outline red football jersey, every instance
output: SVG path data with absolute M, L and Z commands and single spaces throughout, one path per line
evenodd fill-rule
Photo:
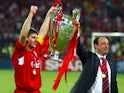
M 12 61 L 15 71 L 15 76 L 14 74 L 16 86 L 17 87 L 30 91 L 32 91 L 38 89 L 41 87 L 41 83 L 40 68 L 40 53 L 42 48 L 39 42 L 37 42 L 36 48 L 35 48 L 31 51 L 27 50 L 26 47 L 26 46 L 28 42 L 26 42 L 25 46 L 22 46 L 18 40 L 16 43 L 16 44 L 14 52 L 12 57 Z

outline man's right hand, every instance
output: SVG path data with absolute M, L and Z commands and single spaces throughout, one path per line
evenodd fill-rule
M 38 7 L 33 5 L 32 5 L 30 9 L 30 12 L 34 14 L 36 14 L 36 13 L 38 9 Z

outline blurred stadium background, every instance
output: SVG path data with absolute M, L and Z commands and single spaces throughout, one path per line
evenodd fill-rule
M 39 8 L 38 12 L 34 18 L 33 20 L 32 27 L 35 27 L 38 31 L 44 19 L 46 13 L 54 1 L 55 0 L 0 0 L 0 5 L 1 3 L 0 10 L 0 93 L 13 93 L 14 87 L 13 68 L 11 62 L 11 55 L 12 55 L 16 39 L 18 38 L 19 34 L 22 24 L 27 16 L 29 10 L 31 5 L 37 5 Z M 123 13 L 124 7 L 124 1 L 122 0 L 74 0 L 76 1 L 70 0 L 61 0 L 63 4 L 63 13 L 71 16 L 73 8 L 79 8 L 81 11 L 81 16 L 80 20 L 81 26 L 80 31 L 81 29 L 81 35 L 82 39 L 81 41 L 84 45 L 86 49 L 91 49 L 91 43 L 92 33 L 95 32 L 102 32 L 106 33 L 111 32 L 109 33 L 118 32 L 123 33 L 124 31 L 124 11 Z M 113 59 L 117 60 L 118 81 L 119 89 L 119 93 L 123 93 L 124 89 L 124 38 L 123 36 L 113 37 L 109 36 L 110 42 L 110 48 Z M 49 60 L 48 60 L 44 63 L 42 63 L 42 70 L 45 70 L 41 72 L 43 81 L 43 88 L 41 88 L 42 92 L 45 93 L 54 93 L 54 91 L 50 90 L 51 88 L 55 78 L 56 78 L 57 72 L 61 65 L 57 62 Z M 62 78 L 62 82 L 56 93 L 69 93 L 69 91 L 78 77 L 81 70 L 82 70 L 80 61 L 79 61 L 77 57 L 77 61 L 73 64 L 70 64 L 69 67 L 70 72 L 69 72 L 68 77 L 68 81 L 67 85 L 64 80 Z

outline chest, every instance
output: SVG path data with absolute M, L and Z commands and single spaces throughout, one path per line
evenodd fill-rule
M 24 60 L 26 64 L 31 66 L 33 68 L 40 68 L 40 58 L 38 54 L 36 53 L 38 52 L 33 51 L 31 52 L 27 52 L 25 56 L 24 55 L 25 59 L 26 60 Z
M 18 57 L 17 61 L 18 59 L 18 65 L 25 67 L 29 69 L 40 68 L 40 56 L 36 53 L 38 52 L 32 51 L 27 51 L 24 53 L 20 55 L 22 56 Z

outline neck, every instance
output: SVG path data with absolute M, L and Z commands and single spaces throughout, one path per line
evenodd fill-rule
M 34 50 L 33 49 L 33 47 L 27 46 L 27 49 L 30 51 Z
M 107 55 L 105 54 L 101 54 L 96 52 L 97 56 L 101 57 L 105 57 Z

